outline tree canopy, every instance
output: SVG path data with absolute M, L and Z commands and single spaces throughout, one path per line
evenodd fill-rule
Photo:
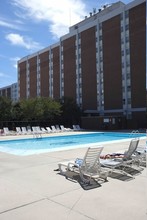
M 0 116 L 1 128 L 3 123 L 8 122 L 15 124 L 17 121 L 17 124 L 24 122 L 34 122 L 44 124 L 48 124 L 62 123 L 67 126 L 72 126 L 73 122 L 78 122 L 81 114 L 80 110 L 76 103 L 73 99 L 68 97 L 64 97 L 63 99 L 56 101 L 48 97 L 40 97 L 21 100 L 20 101 L 16 103 L 11 103 L 13 102 L 9 99 L 5 97 L 0 97 Z

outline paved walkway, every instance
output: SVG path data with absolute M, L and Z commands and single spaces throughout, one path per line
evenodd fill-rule
M 58 168 L 57 164 L 61 161 L 84 156 L 86 149 L 83 148 L 77 149 L 62 151 L 26 156 L 17 156 L 0 152 L 0 220 L 59 220 L 109 220 L 147 220 L 147 172 L 146 168 L 138 175 L 134 179 L 127 181 L 120 180 L 120 178 L 116 178 L 108 177 L 108 182 L 104 183 L 98 188 L 88 190 L 84 190 L 79 183 L 68 180 L 63 176 L 61 176 L 58 172 L 53 170 Z M 122 151 L 128 147 L 128 142 L 116 144 L 108 144 L 104 145 L 104 153 L 113 152 L 121 150 Z M 145 140 L 141 140 L 140 144 L 145 144 Z

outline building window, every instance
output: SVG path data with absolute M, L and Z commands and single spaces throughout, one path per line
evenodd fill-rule
M 131 104 L 131 98 L 128 98 L 127 100 L 128 104 Z
M 133 114 L 129 113 L 128 112 L 127 119 L 132 119 L 132 115 Z
M 124 40 L 122 38 L 121 40 L 121 44 L 124 44 Z
M 129 24 L 129 18 L 126 18 L 125 23 L 128 24 Z
M 130 54 L 130 50 L 128 49 L 126 49 L 126 54 L 129 55 Z
M 104 105 L 104 101 L 102 99 L 101 103 L 102 107 Z
M 103 29 L 99 30 L 99 35 L 102 35 L 102 30 Z
M 123 13 L 120 14 L 120 19 L 123 20 Z
M 130 73 L 127 73 L 127 79 L 130 79 Z
M 100 57 L 100 62 L 103 62 L 103 57 Z
M 127 86 L 127 90 L 130 91 L 131 91 L 131 86 Z
M 129 12 L 127 10 L 125 13 L 125 18 L 128 18 L 129 14 Z
M 126 36 L 126 42 L 129 42 L 129 38 L 130 37 Z
M 125 30 L 128 30 L 129 29 L 129 25 L 128 24 L 125 26 Z

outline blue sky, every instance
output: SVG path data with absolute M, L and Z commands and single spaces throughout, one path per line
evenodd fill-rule
M 10 85 L 13 83 L 17 82 L 17 61 L 22 58 L 37 51 L 55 43 L 59 41 L 60 36 L 68 33 L 69 26 L 73 25 L 83 20 L 86 15 L 89 16 L 89 12 L 93 12 L 93 8 L 100 9 L 103 5 L 113 3 L 119 0 L 0 0 L 0 88 Z M 121 0 L 126 4 L 127 4 L 133 0 Z

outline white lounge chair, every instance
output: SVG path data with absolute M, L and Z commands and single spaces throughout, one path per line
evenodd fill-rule
M 22 134 L 26 135 L 33 134 L 32 130 L 30 129 L 32 128 L 27 129 L 26 127 L 21 127 L 22 133 Z
M 80 125 L 76 125 L 77 130 L 85 130 L 81 128 Z
M 27 135 L 28 133 L 26 127 L 22 127 L 21 126 L 22 134 Z
M 32 127 L 33 133 L 34 134 L 41 134 L 43 132 L 37 127 L 39 126 L 34 126 Z
M 26 129 L 28 134 L 33 134 L 33 133 L 30 126 L 29 125 Z
M 77 131 L 77 129 L 76 125 L 73 125 L 73 130 L 76 131 Z
M 107 171 L 101 167 L 99 159 L 101 153 L 103 149 L 102 145 L 97 147 L 89 147 L 87 150 L 85 155 L 83 159 L 77 159 L 74 161 L 68 161 L 60 162 L 58 165 L 60 173 L 66 176 L 67 179 L 68 177 L 67 172 L 69 171 L 78 172 L 83 182 L 88 183 L 89 183 L 91 178 L 93 178 L 97 180 L 97 181 L 100 179 L 104 181 L 106 181 L 108 175 L 108 171 Z
M 51 126 L 52 132 L 58 132 L 58 131 L 54 125 Z
M 129 145 L 128 150 L 124 152 L 124 156 L 120 158 L 104 159 L 100 159 L 100 161 L 101 165 L 105 167 L 110 168 L 111 172 L 112 173 L 115 169 L 116 171 L 116 169 L 125 174 L 128 175 L 128 174 L 129 173 L 125 172 L 125 168 L 129 166 L 133 166 L 132 165 L 134 162 L 134 158 L 132 156 L 136 150 L 139 142 L 139 140 L 137 137 L 136 139 L 132 139 Z
M 40 127 L 38 126 L 33 126 L 32 128 L 33 132 L 32 130 L 33 136 L 35 138 L 41 138 L 43 136 L 40 134 L 44 133 L 40 130 Z
M 36 131 L 39 133 L 43 133 L 45 132 L 41 130 L 40 126 L 36 126 Z
M 48 131 L 43 127 L 39 128 L 41 129 L 42 133 L 48 133 Z
M 51 128 L 50 127 L 46 127 L 46 129 L 48 133 L 52 133 L 53 132 Z
M 147 163 L 147 146 L 143 145 L 139 145 L 141 146 L 138 146 L 136 150 L 132 156 L 134 160 L 138 165 L 138 166 L 142 166 L 146 167 Z
M 76 131 L 82 131 L 85 130 L 81 128 L 80 125 L 73 125 L 73 130 Z
M 61 132 L 62 131 L 59 125 L 55 125 L 55 128 L 57 132 Z
M 61 131 L 65 132 L 69 131 L 73 131 L 72 130 L 71 128 L 65 128 L 64 125 L 60 125 Z
M 3 134 L 6 135 L 15 135 L 16 133 L 17 132 L 11 131 L 10 131 L 8 127 L 4 127 L 3 130 Z
M 19 135 L 23 134 L 22 133 L 22 131 L 20 127 L 16 127 L 16 133 Z

